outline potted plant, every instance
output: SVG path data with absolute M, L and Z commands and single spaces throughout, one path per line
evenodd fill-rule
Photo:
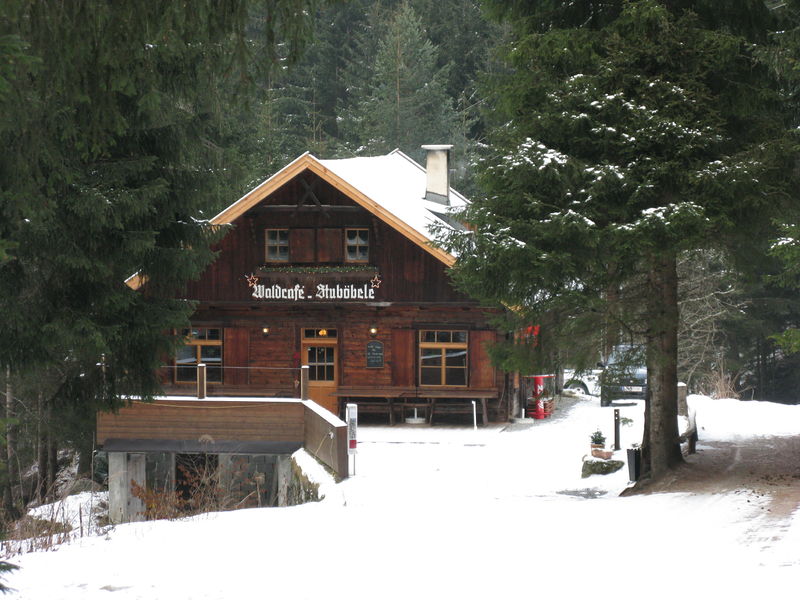
M 592 448 L 604 448 L 606 439 L 602 432 L 598 429 L 591 434 L 590 439 Z
M 590 435 L 591 447 L 591 453 L 592 457 L 607 460 L 612 457 L 613 453 L 605 450 L 605 443 L 606 439 L 602 432 L 598 429 Z

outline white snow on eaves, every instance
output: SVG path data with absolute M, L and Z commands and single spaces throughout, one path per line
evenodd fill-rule
M 388 154 L 381 156 L 318 160 L 322 165 L 350 184 L 401 221 L 432 241 L 431 226 L 452 227 L 448 221 L 438 217 L 436 213 L 451 213 L 464 208 L 468 203 L 465 197 L 450 187 L 449 196 L 450 206 L 425 200 L 426 184 L 427 175 L 424 168 L 399 150 L 395 150 Z

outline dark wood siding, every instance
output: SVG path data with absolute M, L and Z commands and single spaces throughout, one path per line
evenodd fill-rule
M 185 294 L 186 298 L 204 301 L 251 301 L 251 290 L 245 281 L 248 274 L 257 274 L 262 285 L 278 284 L 289 286 L 306 283 L 295 273 L 287 273 L 285 267 L 295 265 L 301 267 L 342 265 L 342 272 L 314 274 L 315 283 L 345 283 L 361 284 L 379 272 L 382 282 L 376 291 L 375 301 L 405 302 L 475 303 L 451 287 L 446 265 L 422 248 L 320 179 L 313 188 L 323 206 L 312 205 L 296 207 L 298 197 L 292 197 L 288 190 L 294 189 L 302 195 L 303 187 L 289 183 L 263 202 L 238 218 L 225 238 L 215 246 L 220 255 L 197 281 L 189 284 Z M 350 263 L 343 263 L 345 228 L 367 228 L 370 232 L 370 258 L 366 271 L 354 272 Z M 267 228 L 289 229 L 290 259 L 289 263 L 266 263 L 264 233 Z
M 303 439 L 304 406 L 298 402 L 283 402 L 271 404 L 213 401 L 165 400 L 147 404 L 137 403 L 121 408 L 117 414 L 98 413 L 97 442 L 102 445 L 108 439 L 152 439 L 197 440 L 203 435 L 218 440 L 249 440 L 294 441 Z
M 495 343 L 497 334 L 492 330 L 479 330 L 470 332 L 469 349 L 470 380 L 469 385 L 474 388 L 482 388 L 486 389 L 495 387 L 496 383 L 496 371 L 491 362 L 488 352 L 488 346 Z
M 315 230 L 310 228 L 297 228 L 289 230 L 289 260 L 293 263 L 311 263 L 315 262 Z
M 344 250 L 343 228 L 320 228 L 317 233 L 317 244 L 318 262 L 323 263 L 339 263 L 343 262 Z
M 347 452 L 347 427 L 333 419 L 321 411 L 304 402 L 305 412 L 305 425 L 304 444 L 305 448 L 343 477 L 348 477 L 349 458 Z
M 223 380 L 226 385 L 247 385 L 249 381 L 248 371 L 249 361 L 250 333 L 248 329 L 242 328 L 224 328 L 223 354 L 224 353 L 223 359 L 224 371 Z
M 392 385 L 397 386 L 413 386 L 415 383 L 415 348 L 416 346 L 414 336 L 416 331 L 409 329 L 392 329 L 391 355 L 392 365 Z

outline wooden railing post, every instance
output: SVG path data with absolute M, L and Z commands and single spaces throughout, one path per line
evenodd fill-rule
M 205 399 L 207 390 L 206 365 L 202 363 L 197 365 L 197 399 Z
M 301 400 L 308 400 L 309 398 L 308 392 L 309 376 L 309 365 L 305 365 L 301 367 L 300 380 L 300 396 Z

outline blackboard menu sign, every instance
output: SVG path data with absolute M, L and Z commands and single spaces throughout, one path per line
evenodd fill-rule
M 377 341 L 371 341 L 366 344 L 366 364 L 367 368 L 382 368 L 384 365 L 384 346 L 383 342 Z

